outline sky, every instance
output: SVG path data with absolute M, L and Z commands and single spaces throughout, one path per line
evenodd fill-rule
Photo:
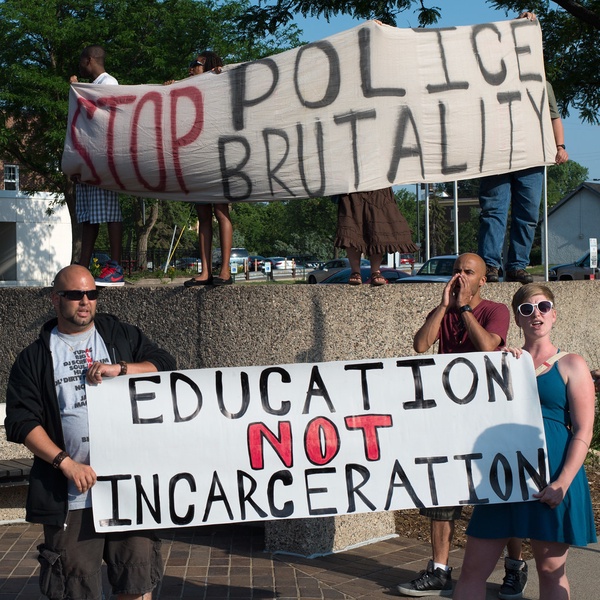
M 565 142 L 570 158 L 589 169 L 588 181 L 600 180 L 600 126 L 582 123 L 576 111 L 571 110 L 571 116 L 564 120 L 565 136 Z M 441 9 L 441 20 L 435 25 L 440 27 L 451 26 L 460 26 L 497 21 L 502 21 L 508 18 L 503 11 L 493 10 L 484 0 L 436 0 L 432 3 Z M 329 24 L 323 17 L 311 18 L 296 17 L 295 22 L 303 31 L 302 39 L 308 42 L 315 41 L 356 26 L 362 21 L 353 20 L 350 16 L 340 16 L 331 18 Z M 399 27 L 417 27 L 418 23 L 416 13 L 406 11 L 401 13 L 397 23 Z

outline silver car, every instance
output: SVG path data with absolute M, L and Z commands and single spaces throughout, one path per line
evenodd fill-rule
M 340 258 L 338 259 L 334 259 L 326 262 L 320 267 L 311 271 L 307 275 L 307 280 L 309 284 L 315 284 L 336 273 L 351 266 L 348 258 Z M 365 259 L 361 259 L 361 266 L 370 266 L 370 262 Z
M 449 282 L 453 275 L 454 264 L 458 256 L 456 255 L 444 255 L 431 258 L 423 264 L 419 270 L 414 276 L 399 279 L 394 283 L 430 283 Z

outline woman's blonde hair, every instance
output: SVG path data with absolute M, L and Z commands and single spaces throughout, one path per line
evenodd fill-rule
M 530 283 L 522 286 L 519 289 L 514 295 L 512 301 L 512 307 L 514 315 L 516 316 L 518 311 L 518 307 L 532 297 L 536 295 L 542 295 L 553 303 L 554 306 L 555 300 L 553 292 L 546 285 L 535 283 Z

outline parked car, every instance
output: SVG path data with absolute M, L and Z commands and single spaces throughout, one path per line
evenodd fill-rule
M 265 257 L 258 255 L 252 255 L 248 257 L 248 271 L 255 271 L 262 270 L 265 261 Z
M 249 251 L 245 248 L 232 248 L 230 256 L 230 265 L 237 265 L 238 271 L 243 270 L 245 263 L 249 257 Z M 215 248 L 213 251 L 213 268 L 217 268 L 220 267 L 222 259 L 221 250 L 220 248 Z
M 400 255 L 400 264 L 403 265 L 410 265 L 411 267 L 415 264 L 415 259 L 414 254 L 406 253 L 404 253 Z
M 338 271 L 318 283 L 321 284 L 348 284 L 349 279 L 352 272 L 351 268 L 348 267 Z M 388 283 L 393 283 L 399 279 L 409 277 L 409 274 L 404 271 L 397 269 L 385 267 L 381 267 L 380 270 L 382 275 Z M 371 284 L 371 271 L 370 266 L 361 266 L 360 272 L 363 284 Z
M 316 268 L 323 262 L 313 256 L 307 255 L 292 255 L 287 258 L 293 259 L 296 267 L 301 267 L 313 269 Z
M 424 263 L 414 276 L 405 277 L 397 280 L 395 283 L 413 283 L 436 282 L 448 282 L 452 277 L 454 264 L 458 255 L 440 255 L 442 256 L 433 257 Z
M 237 264 L 239 269 L 244 267 L 249 256 L 248 250 L 244 248 L 232 248 L 230 258 L 230 265 Z
M 315 284 L 323 280 L 333 274 L 350 267 L 349 258 L 340 258 L 338 259 L 334 259 L 326 262 L 322 265 L 307 274 L 307 280 L 309 284 Z M 361 259 L 361 266 L 370 266 L 370 262 L 365 259 Z
M 589 279 L 591 271 L 590 266 L 590 252 L 588 252 L 572 263 L 563 264 L 557 265 L 549 269 L 549 281 L 558 281 L 581 280 Z M 597 268 L 593 270 L 596 279 L 600 278 L 600 270 Z
M 196 272 L 200 272 L 201 268 L 201 259 L 196 257 L 186 257 L 175 260 L 175 268 L 179 270 L 191 270 Z
M 291 269 L 293 264 L 292 259 L 284 257 L 267 257 L 264 262 L 271 262 L 271 270 L 280 269 Z

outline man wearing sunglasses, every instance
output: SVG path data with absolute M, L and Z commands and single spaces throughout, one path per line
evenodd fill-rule
M 26 517 L 29 522 L 44 524 L 45 543 L 39 546 L 41 592 L 51 600 L 66 598 L 102 598 L 101 564 L 104 558 L 114 594 L 121 600 L 149 600 L 162 572 L 158 537 L 150 531 L 115 534 L 96 534 L 93 527 L 90 489 L 96 481 L 96 475 L 89 463 L 89 439 L 86 386 L 101 384 L 104 378 L 130 374 L 173 370 L 177 367 L 172 356 L 147 338 L 137 327 L 121 322 L 111 314 L 95 314 L 98 294 L 92 274 L 84 266 L 72 265 L 60 271 L 54 281 L 51 298 L 56 317 L 43 326 L 38 339 L 21 352 L 12 367 L 7 389 L 7 413 L 5 421 L 7 440 L 26 445 L 35 455 L 28 492 Z
M 486 264 L 477 254 L 466 253 L 459 256 L 454 263 L 452 279 L 445 286 L 440 304 L 427 315 L 424 325 L 415 334 L 413 344 L 415 351 L 422 353 L 428 351 L 435 342 L 439 341 L 439 353 L 462 353 L 479 351 L 488 352 L 497 350 L 505 344 L 510 321 L 510 310 L 503 304 L 481 298 L 481 290 L 486 282 Z M 398 591 L 403 595 L 416 597 L 433 595 L 450 596 L 452 592 L 451 569 L 448 565 L 450 549 L 453 537 L 455 520 L 460 518 L 463 507 L 434 507 L 421 509 L 421 514 L 431 519 L 431 534 L 432 556 L 425 571 L 411 581 L 397 586 Z M 509 555 L 519 557 L 519 551 L 509 548 Z

